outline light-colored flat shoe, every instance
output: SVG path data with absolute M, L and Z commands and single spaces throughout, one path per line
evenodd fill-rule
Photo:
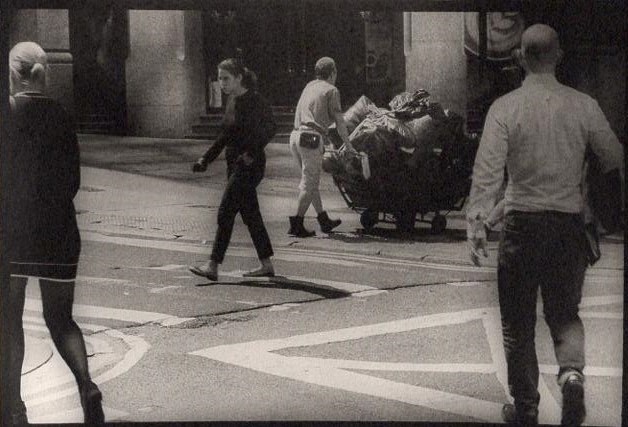
M 273 269 L 269 269 L 262 267 L 260 267 L 260 268 L 243 273 L 243 277 L 274 277 L 275 275 L 274 271 Z
M 189 271 L 194 274 L 208 279 L 212 281 L 216 281 L 218 278 L 218 274 L 216 271 L 212 271 L 207 268 L 193 266 L 189 266 Z

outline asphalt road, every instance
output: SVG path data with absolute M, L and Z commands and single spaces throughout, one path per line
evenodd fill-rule
M 500 422 L 500 410 L 507 396 L 494 267 L 497 242 L 491 242 L 487 268 L 472 267 L 466 259 L 463 221 L 454 217 L 446 233 L 435 237 L 421 224 L 413 234 L 402 234 L 385 224 L 369 235 L 362 232 L 356 214 L 348 209 L 332 187 L 323 194 L 331 210 L 344 221 L 338 233 L 298 240 L 285 236 L 286 216 L 292 208 L 294 179 L 284 147 L 273 146 L 261 205 L 275 248 L 276 278 L 252 280 L 242 278 L 242 271 L 256 266 L 256 258 L 245 227 L 239 220 L 218 282 L 210 283 L 189 273 L 186 266 L 207 260 L 215 227 L 214 207 L 221 192 L 222 168 L 217 164 L 215 180 L 182 172 L 202 147 L 194 142 L 120 140 L 111 145 L 95 138 L 82 146 L 84 164 L 102 169 L 85 168 L 77 205 L 83 243 L 74 314 L 86 337 L 93 377 L 102 388 L 108 421 L 325 421 Z M 581 308 L 586 330 L 588 425 L 620 425 L 622 404 L 623 246 L 620 241 L 606 240 L 603 260 L 588 273 Z M 23 376 L 24 394 L 31 422 L 80 422 L 80 406 L 70 373 L 54 349 L 45 364 Z M 549 333 L 539 313 L 537 348 L 541 370 L 541 422 L 559 422 L 560 394 L 554 379 L 556 368 Z M 35 280 L 28 286 L 25 327 L 30 338 L 51 348 L 43 323 Z
M 134 238 L 134 245 L 120 237 L 84 234 L 84 256 L 78 279 L 75 314 L 91 345 L 90 370 L 103 389 L 108 419 L 119 421 L 246 421 L 255 420 L 499 422 L 499 406 L 506 400 L 504 371 L 494 274 L 463 271 L 455 266 L 407 264 L 407 260 L 389 257 L 376 264 L 366 256 L 324 257 L 317 254 L 283 252 L 275 264 L 282 277 L 261 281 L 242 279 L 240 270 L 255 265 L 255 256 L 250 248 L 235 248 L 219 282 L 211 284 L 187 272 L 186 265 L 208 249 L 199 244 L 185 244 L 175 249 L 164 249 L 159 240 Z M 583 306 L 587 336 L 587 403 L 591 425 L 619 425 L 621 401 L 622 276 L 602 270 L 588 277 Z M 67 368 L 55 359 L 26 377 L 29 414 L 35 422 L 78 420 L 78 402 L 72 384 Z M 559 394 L 554 381 L 555 364 L 548 331 L 541 322 L 537 328 L 539 360 L 542 366 L 543 421 L 557 422 Z M 27 329 L 43 338 L 43 332 L 36 330 L 38 287 L 29 285 Z

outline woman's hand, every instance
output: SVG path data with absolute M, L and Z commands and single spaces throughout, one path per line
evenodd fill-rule
M 200 157 L 192 166 L 192 172 L 205 172 L 207 169 L 208 165 L 204 158 Z

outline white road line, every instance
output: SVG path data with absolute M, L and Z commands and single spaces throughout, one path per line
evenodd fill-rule
M 144 269 L 156 270 L 171 271 L 181 270 L 182 266 L 178 264 L 167 264 L 169 265 L 157 266 L 150 266 L 146 267 L 142 266 L 138 267 L 133 267 L 131 268 Z
M 410 260 L 391 258 L 379 256 L 372 256 L 364 254 L 332 253 L 322 251 L 307 249 L 289 248 L 291 249 L 278 248 L 276 252 L 287 251 L 297 253 L 301 252 L 309 254 L 311 256 L 315 255 L 318 257 L 332 257 L 338 259 L 356 259 L 368 263 L 375 263 L 387 265 L 426 268 L 451 271 L 492 273 L 495 272 L 495 267 L 479 267 L 470 265 L 448 264 L 429 262 Z
M 623 304 L 624 300 L 623 295 L 605 295 L 603 296 L 592 296 L 583 298 L 580 305 L 580 308 L 584 307 L 588 307 L 600 305 L 607 305 L 620 303 Z
M 580 311 L 579 316 L 584 319 L 585 318 L 601 319 L 616 320 L 623 320 L 624 316 L 623 313 L 617 312 L 598 312 Z
M 68 386 L 76 392 L 76 388 L 75 378 L 57 351 L 53 351 L 51 359 L 47 361 L 44 365 L 35 370 L 30 372 L 22 377 L 22 393 L 27 402 L 27 405 L 33 406 L 43 402 L 42 398 L 36 396 L 44 394 L 46 399 L 52 396 L 49 390 L 55 389 L 61 386 Z M 90 371 L 94 372 L 102 369 L 113 362 L 112 358 L 116 356 L 108 357 L 102 354 L 98 357 L 89 359 L 89 365 Z M 99 353 L 111 353 L 111 347 L 103 340 L 96 339 L 92 336 L 85 336 L 85 341 L 95 347 L 99 348 Z M 26 326 L 24 330 L 39 330 L 36 327 Z M 54 348 L 52 341 L 48 340 L 50 347 Z M 29 351 L 27 346 L 26 351 Z
M 29 423 L 40 424 L 65 424 L 69 423 L 82 424 L 84 421 L 82 408 L 74 408 L 74 409 L 47 414 L 37 417 L 29 418 Z M 122 411 L 107 407 L 106 405 L 103 405 L 103 410 L 105 414 L 105 418 L 108 423 L 118 419 L 128 416 L 127 412 Z
M 119 244 L 128 246 L 167 250 L 172 250 L 190 253 L 201 254 L 208 254 L 210 249 L 207 246 L 182 242 L 164 241 L 150 239 L 134 238 L 115 236 L 108 236 L 97 233 L 84 231 L 81 234 L 83 240 L 90 241 Z M 279 259 L 287 261 L 305 261 L 312 262 L 313 258 L 318 263 L 355 267 L 363 266 L 365 263 L 350 262 L 333 257 L 312 255 L 306 254 L 303 255 L 291 253 L 284 250 L 276 250 L 275 259 Z M 229 250 L 229 256 L 248 257 L 254 257 L 254 252 L 248 249 L 234 247 Z M 159 270 L 159 267 L 154 268 Z
M 170 285 L 159 288 L 154 288 L 149 290 L 149 293 L 158 294 L 158 293 L 162 293 L 169 290 L 180 288 L 182 288 L 182 286 L 180 285 Z
M 143 356 L 151 346 L 145 340 L 138 336 L 127 335 L 117 330 L 108 330 L 104 333 L 114 338 L 123 340 L 130 348 L 130 350 L 126 352 L 123 359 L 111 369 L 110 369 L 96 377 L 94 380 L 97 384 L 103 383 L 123 374 L 131 369 Z
M 361 267 L 366 266 L 364 262 L 349 261 L 334 257 L 335 258 L 331 258 L 315 256 L 317 263 L 322 263 L 342 266 L 345 267 Z M 284 253 L 280 250 L 277 255 L 275 255 L 276 258 L 284 261 L 297 262 L 303 262 L 308 263 L 312 261 L 312 255 L 308 254 L 302 254 Z
M 305 282 L 305 284 L 313 284 L 328 287 L 348 293 L 362 293 L 370 291 L 378 291 L 377 293 L 387 292 L 375 287 L 353 283 L 321 279 L 316 279 L 300 276 L 276 276 L 272 278 L 261 277 L 259 278 L 246 278 L 246 281 L 273 282 L 276 283 L 287 282 L 291 283 L 298 282 Z M 78 276 L 78 280 L 85 282 L 99 284 L 106 283 L 121 284 L 123 285 L 132 283 L 128 280 L 103 278 L 86 276 Z M 244 271 L 240 270 L 232 271 L 220 271 L 219 277 L 231 277 L 240 279 L 244 279 L 243 276 Z M 171 289 L 181 288 L 183 285 L 170 285 L 163 287 L 150 289 L 148 293 L 161 293 Z M 187 270 L 188 265 L 169 265 L 166 270 Z M 195 278 L 191 276 L 180 276 L 177 278 Z M 144 267 L 151 270 L 154 267 Z M 133 267 L 137 269 L 143 267 Z M 367 294 L 372 295 L 373 293 Z
M 507 367 L 503 342 L 499 308 L 495 308 L 491 314 L 483 317 L 482 321 L 490 351 L 492 362 L 495 366 L 496 376 L 504 391 L 504 395 L 510 398 L 510 393 L 508 385 L 507 372 Z
M 265 373 L 304 382 L 408 403 L 491 422 L 501 422 L 501 403 L 472 398 L 465 396 L 379 378 L 352 371 L 357 370 L 389 371 L 461 372 L 494 373 L 501 384 L 505 395 L 509 395 L 507 383 L 506 367 L 502 341 L 499 308 L 491 307 L 448 313 L 441 313 L 381 323 L 311 333 L 282 338 L 216 346 L 195 351 L 189 354 L 205 357 Z M 486 364 L 428 364 L 376 362 L 281 355 L 276 351 L 288 348 L 307 347 L 347 341 L 432 327 L 449 326 L 469 322 L 481 319 L 489 344 L 492 361 Z M 560 405 L 554 398 L 542 376 L 539 381 L 539 391 L 541 398 L 539 419 L 543 423 L 555 424 L 560 422 Z M 604 367 L 587 367 L 586 375 L 619 377 L 623 374 L 621 368 Z M 622 295 L 583 298 L 583 306 L 614 304 Z M 557 366 L 543 365 L 539 368 L 545 373 L 557 373 Z
M 148 343 L 140 337 L 126 335 L 118 331 L 112 330 L 106 330 L 104 333 L 114 338 L 122 340 L 129 346 L 129 350 L 124 355 L 123 359 L 111 368 L 93 379 L 96 384 L 101 384 L 123 374 L 129 370 L 140 360 L 150 347 Z M 76 387 L 71 387 L 60 391 L 48 392 L 43 397 L 27 399 L 26 402 L 27 407 L 32 407 L 69 396 L 74 395 L 77 391 Z M 57 381 L 43 386 L 43 388 L 38 387 L 35 393 L 40 394 L 48 389 L 58 387 Z M 67 375 L 64 381 L 61 381 L 62 384 L 74 382 L 74 377 Z M 89 325 L 83 324 L 79 324 L 83 328 L 89 329 Z M 103 326 L 98 326 L 99 330 Z
M 623 369 L 621 368 L 604 367 L 594 366 L 586 366 L 583 372 L 585 376 L 615 377 L 620 378 L 623 376 Z M 546 374 L 551 374 L 556 375 L 559 369 L 558 365 L 539 365 L 539 369 L 541 373 Z
M 173 318 L 185 320 L 189 320 L 192 318 L 181 318 L 168 314 L 144 311 L 112 308 L 99 306 L 78 304 L 74 304 L 73 309 L 73 316 L 80 317 L 106 319 L 131 322 L 134 323 L 160 323 Z M 26 298 L 25 307 L 26 310 L 43 312 L 41 299 L 30 298 Z
M 496 268 L 492 266 L 479 267 L 471 265 L 449 264 L 400 259 L 362 254 L 339 253 L 310 249 L 288 248 L 276 248 L 274 257 L 281 260 L 284 255 L 288 261 L 297 254 L 302 254 L 306 256 L 308 261 L 313 262 L 338 264 L 340 260 L 357 262 L 362 265 L 372 263 L 384 265 L 420 268 L 428 268 L 438 270 L 483 273 L 495 273 Z M 93 232 L 82 231 L 81 236 L 85 240 L 119 244 L 137 247 L 148 247 L 156 249 L 173 250 L 191 253 L 208 254 L 209 248 L 203 245 L 180 242 L 145 239 L 138 237 L 134 238 L 114 236 L 108 236 Z M 623 278 L 623 270 L 614 268 L 592 268 L 587 271 L 587 276 L 609 275 L 614 278 Z M 255 257 L 254 253 L 250 250 L 239 248 L 230 248 L 230 255 L 244 257 Z
M 436 372 L 459 373 L 473 373 L 492 374 L 496 372 L 494 364 L 468 363 L 409 363 L 387 362 L 380 362 L 353 360 L 347 360 L 327 358 L 301 357 L 297 358 L 306 365 L 342 369 L 378 371 L 397 371 L 420 372 Z
M 281 260 L 284 255 L 289 260 L 297 254 L 305 255 L 309 262 L 327 263 L 338 264 L 339 260 L 352 261 L 362 264 L 371 264 L 375 263 L 383 265 L 426 268 L 441 270 L 469 272 L 495 272 L 495 267 L 480 267 L 450 264 L 443 264 L 372 256 L 360 254 L 332 253 L 317 250 L 290 248 L 276 248 L 274 257 Z M 108 236 L 92 232 L 83 231 L 81 235 L 83 240 L 118 244 L 136 247 L 149 247 L 155 249 L 172 250 L 200 254 L 208 254 L 210 249 L 206 246 L 189 243 L 114 236 Z M 254 253 L 250 250 L 239 248 L 230 248 L 229 255 L 244 257 L 255 257 Z
M 280 304 L 271 306 L 268 311 L 283 311 L 302 305 L 301 303 L 287 303 L 283 304 Z
M 255 341 L 239 344 L 234 344 L 212 347 L 213 351 L 218 351 L 222 348 L 229 350 L 237 346 L 244 352 L 249 350 L 258 352 L 262 351 L 267 352 L 274 351 L 289 347 L 311 346 L 336 342 L 341 342 L 373 336 L 403 332 L 436 326 L 460 324 L 473 320 L 479 319 L 485 314 L 495 309 L 481 308 L 452 313 L 442 313 L 376 324 L 345 328 L 329 331 L 316 332 L 284 338 Z M 202 351 L 192 353 L 201 355 Z
M 460 287 L 470 287 L 479 286 L 485 284 L 485 282 L 473 281 L 459 281 L 455 282 L 448 282 L 447 285 L 455 286 Z
M 132 282 L 126 279 L 106 278 L 102 277 L 84 276 L 80 275 L 76 277 L 76 282 L 88 282 L 94 284 L 128 284 Z
M 178 250 L 195 253 L 207 253 L 208 249 L 203 246 L 195 245 L 179 242 L 166 242 L 155 240 L 148 240 L 132 238 L 106 236 L 96 233 L 84 232 L 82 236 L 86 240 L 122 244 L 137 247 L 148 247 L 160 249 Z M 358 293 L 368 291 L 379 290 L 375 287 L 352 283 L 298 276 L 290 276 L 285 279 L 279 276 L 272 279 L 272 281 L 277 282 L 281 280 L 294 281 L 300 281 L 328 286 L 337 290 L 349 293 Z M 309 262 L 321 262 L 330 263 L 329 257 L 315 257 L 315 259 L 305 253 L 298 258 L 299 261 L 307 260 Z M 242 278 L 242 271 L 234 271 L 230 272 L 220 272 L 220 276 L 235 277 Z M 162 268 L 173 271 L 186 268 L 188 266 L 170 265 L 160 267 L 150 267 L 157 269 Z M 241 250 L 240 256 L 251 256 L 251 251 Z M 257 280 L 268 281 L 268 278 L 256 278 L 258 279 L 247 278 L 247 280 Z M 238 249 L 230 250 L 230 254 L 238 255 Z M 363 266 L 363 263 L 354 263 L 349 266 Z M 347 263 L 344 261 L 334 261 L 335 264 L 342 263 Z M 296 260 L 293 255 L 289 255 L 290 260 Z
M 296 336 L 288 338 L 220 346 L 190 353 L 279 376 L 304 381 L 310 383 L 398 401 L 493 422 L 500 422 L 501 404 L 427 388 L 406 384 L 327 366 L 324 359 L 308 359 L 311 363 L 304 362 L 303 358 L 282 356 L 272 352 L 282 348 L 308 346 L 349 340 L 388 333 L 393 333 L 445 324 L 457 324 L 483 316 L 486 309 L 462 311 L 459 316 L 452 316 L 452 312 L 378 324 Z M 356 363 L 355 368 L 360 369 L 365 364 Z M 354 361 L 344 361 L 349 364 Z

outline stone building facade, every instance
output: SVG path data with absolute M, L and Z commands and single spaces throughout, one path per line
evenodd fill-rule
M 361 12 L 337 7 L 318 13 L 297 7 L 278 10 L 267 6 L 252 10 L 217 11 L 203 10 L 126 10 L 117 8 L 113 6 L 90 9 L 25 9 L 12 12 L 10 44 L 30 39 L 41 44 L 51 57 L 50 92 L 74 113 L 81 131 L 157 137 L 186 137 L 200 116 L 210 113 L 220 106 L 213 82 L 218 61 L 227 56 L 239 56 L 257 72 L 261 90 L 274 105 L 289 108 L 295 105 L 301 88 L 313 75 L 313 65 L 317 57 L 327 55 L 337 59 L 340 73 L 338 84 L 346 108 L 361 95 L 366 95 L 382 107 L 398 92 L 426 89 L 436 101 L 467 118 L 470 125 L 480 127 L 484 108 L 496 97 L 518 83 L 511 80 L 504 85 L 498 81 L 514 68 L 507 60 L 493 60 L 484 51 L 474 54 L 465 49 L 468 12 Z M 620 20 L 602 26 L 600 19 L 606 19 L 606 10 L 565 18 L 562 10 L 531 9 L 523 12 L 526 22 L 547 22 L 558 28 L 567 55 L 559 74 L 563 81 L 594 96 L 599 102 L 616 132 L 626 140 L 626 56 L 624 39 L 610 36 L 608 28 L 614 26 L 619 35 L 626 23 Z M 576 30 L 594 18 L 598 19 L 595 34 Z

